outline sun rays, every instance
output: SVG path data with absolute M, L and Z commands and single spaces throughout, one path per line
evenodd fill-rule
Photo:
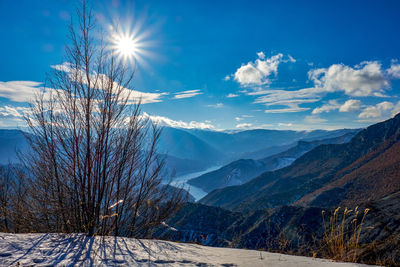
M 154 51 L 150 51 L 153 46 L 155 42 L 151 39 L 152 35 L 151 29 L 143 29 L 143 24 L 139 21 L 135 23 L 134 22 L 124 23 L 123 27 L 116 23 L 113 24 L 118 26 L 109 26 L 110 35 L 109 40 L 111 52 L 115 54 L 119 60 L 121 60 L 127 63 L 132 63 L 143 66 L 147 65 L 146 59 L 153 57 L 154 59 Z

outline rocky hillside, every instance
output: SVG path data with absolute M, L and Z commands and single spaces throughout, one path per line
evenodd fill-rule
M 241 159 L 224 166 L 219 169 L 205 174 L 190 180 L 188 183 L 194 186 L 201 188 L 206 192 L 210 192 L 215 189 L 223 188 L 229 186 L 240 185 L 249 181 L 266 171 L 273 171 L 290 165 L 294 160 L 316 147 L 322 144 L 338 144 L 347 142 L 359 131 L 355 130 L 342 130 L 347 131 L 344 135 L 337 137 L 320 140 L 310 141 L 298 141 L 296 146 L 290 148 L 285 151 L 276 154 L 259 160 L 247 159 Z
M 371 126 L 361 131 L 346 144 L 340 144 L 320 145 L 299 158 L 291 166 L 272 172 L 267 172 L 245 184 L 238 186 L 233 186 L 213 191 L 200 201 L 203 204 L 244 211 L 248 210 L 272 208 L 282 205 L 298 204 L 323 207 L 336 205 L 342 203 L 352 204 L 358 201 L 378 199 L 393 192 L 400 190 L 398 168 L 400 160 L 399 154 L 400 114 L 391 119 Z
M 251 179 L 259 175 L 267 170 L 266 165 L 262 162 L 258 160 L 248 159 L 240 159 L 222 167 L 219 169 L 202 175 L 196 178 L 192 179 L 188 181 L 189 184 L 200 188 L 207 192 L 211 192 L 212 190 L 227 187 L 227 186 L 240 185 L 247 182 Z
M 177 241 L 192 242 L 214 246 L 224 246 L 253 249 L 264 249 L 270 251 L 291 253 L 312 256 L 317 252 L 317 256 L 324 256 L 324 249 L 323 234 L 326 229 L 322 217 L 323 210 L 326 219 L 334 213 L 335 208 L 329 209 L 315 207 L 283 206 L 268 210 L 259 210 L 243 213 L 225 210 L 220 208 L 188 203 L 167 223 L 171 226 L 158 229 L 154 236 L 158 238 Z M 389 266 L 399 266 L 400 260 L 400 250 L 396 249 L 400 246 L 400 191 L 399 191 L 378 200 L 361 203 L 358 208 L 361 212 L 358 218 L 360 222 L 364 209 L 370 209 L 365 218 L 360 236 L 358 256 L 361 262 L 373 264 L 377 263 Z M 343 225 L 352 225 L 354 217 L 348 216 Z

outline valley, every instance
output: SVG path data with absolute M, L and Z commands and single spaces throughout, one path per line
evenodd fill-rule
M 292 267 L 377 266 L 400 267 L 400 0 L 352 0 L 233 0 L 162 0 L 0 0 L 0 185 L 0 266 L 97 266 Z
M 197 201 L 204 197 L 204 196 L 208 194 L 200 188 L 192 185 L 188 184 L 188 181 L 192 179 L 200 176 L 206 173 L 207 173 L 211 172 L 220 168 L 222 166 L 213 166 L 215 167 L 210 167 L 205 170 L 186 174 L 176 177 L 174 177 L 171 183 L 172 186 L 178 187 L 182 187 L 188 191 L 190 195 L 192 195 L 195 199 Z

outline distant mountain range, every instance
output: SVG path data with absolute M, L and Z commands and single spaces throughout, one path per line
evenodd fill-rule
M 258 129 L 233 132 L 226 132 L 203 130 L 193 129 L 185 130 L 224 154 L 227 161 L 226 163 L 239 159 L 261 159 L 266 157 L 286 150 L 290 147 L 295 146 L 297 141 L 301 140 L 308 141 L 327 139 L 341 136 L 349 131 L 355 131 L 353 130 L 344 129 L 329 131 L 321 130 L 305 131 L 275 130 Z
M 24 151 L 29 150 L 29 145 L 22 131 L 18 130 L 14 130 L 0 129 L 0 164 L 16 163 L 19 161 L 17 155 L 17 150 Z
M 238 210 L 248 210 L 272 208 L 282 205 L 294 204 L 325 207 L 338 205 L 342 203 L 351 204 L 372 199 L 378 199 L 386 195 L 400 190 L 400 182 L 398 178 L 400 174 L 400 145 L 398 141 L 400 136 L 400 114 L 392 119 L 371 126 L 361 131 L 346 144 L 336 144 L 320 145 L 297 159 L 289 166 L 279 170 L 265 173 L 243 185 L 227 187 L 213 191 L 201 200 L 203 204 Z
M 204 190 L 205 192 L 209 192 L 215 189 L 223 188 L 228 186 L 239 185 L 247 182 L 264 172 L 276 170 L 288 166 L 296 159 L 321 144 L 339 144 L 348 142 L 359 130 L 340 130 L 341 136 L 321 140 L 309 141 L 298 141 L 296 146 L 290 148 L 285 151 L 276 154 L 259 160 L 247 159 L 241 159 L 230 163 L 217 170 L 207 173 L 199 177 L 189 180 L 188 183 Z
M 234 160 L 238 160 L 244 155 L 258 149 L 263 149 L 268 152 L 261 153 L 271 155 L 286 150 L 288 146 L 294 146 L 295 142 L 303 138 L 315 138 L 340 134 L 342 130 L 334 131 L 312 131 L 308 132 L 304 131 L 299 132 L 293 131 L 263 130 L 251 130 L 233 133 L 201 130 L 182 129 L 167 127 L 163 127 L 162 134 L 159 143 L 159 153 L 166 155 L 167 167 L 172 175 L 181 175 L 187 173 L 200 171 L 216 165 L 226 164 Z M 16 150 L 24 151 L 28 149 L 28 145 L 25 139 L 23 132 L 19 130 L 10 130 L 0 129 L 0 164 L 8 164 L 10 161 L 14 163 L 18 161 L 16 154 Z

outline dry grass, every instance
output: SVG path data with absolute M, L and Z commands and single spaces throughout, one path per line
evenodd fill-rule
M 325 218 L 325 211 L 322 211 L 322 215 L 324 228 L 323 241 L 323 250 L 328 257 L 335 260 L 357 262 L 358 258 L 359 242 L 361 232 L 363 229 L 363 225 L 365 218 L 369 211 L 369 209 L 364 209 L 363 213 L 357 206 L 354 210 L 346 208 L 341 213 L 341 207 L 337 207 L 327 221 Z

